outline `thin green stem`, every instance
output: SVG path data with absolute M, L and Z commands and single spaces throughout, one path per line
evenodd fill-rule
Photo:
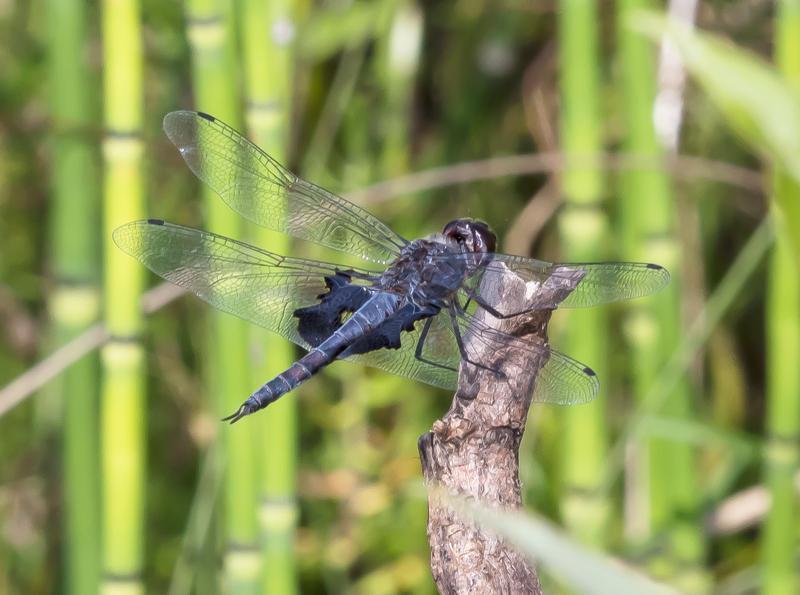
M 800 588 L 795 557 L 797 546 L 797 526 L 800 510 L 797 501 L 794 478 L 800 463 L 800 328 L 800 263 L 797 259 L 800 238 L 794 236 L 797 225 L 787 225 L 787 217 L 796 216 L 800 186 L 784 170 L 775 172 L 772 200 L 772 210 L 776 223 L 776 241 L 770 263 L 766 314 L 766 349 L 767 361 L 766 424 L 767 442 L 764 465 L 765 483 L 770 495 L 771 506 L 766 517 L 761 540 L 762 592 L 766 595 L 788 595 L 797 593 Z M 779 68 L 796 89 L 800 87 L 800 1 L 784 0 L 778 3 L 775 53 Z
M 703 309 L 684 334 L 672 355 L 655 376 L 650 388 L 637 405 L 635 413 L 629 417 L 624 429 L 609 452 L 609 460 L 605 480 L 607 490 L 617 481 L 622 470 L 623 456 L 626 443 L 637 435 L 644 420 L 658 410 L 669 397 L 717 326 L 758 268 L 773 242 L 774 236 L 771 222 L 766 218 L 753 233 L 705 304 Z

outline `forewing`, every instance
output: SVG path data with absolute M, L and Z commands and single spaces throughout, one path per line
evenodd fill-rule
M 296 309 L 318 303 L 318 296 L 326 290 L 324 277 L 335 274 L 339 269 L 334 265 L 308 260 L 280 256 L 236 240 L 208 232 L 155 220 L 131 222 L 116 229 L 113 235 L 116 244 L 161 277 L 188 290 L 217 308 L 245 319 L 281 335 L 308 350 L 309 346 L 300 336 L 297 330 L 297 321 L 293 314 Z M 365 276 L 369 271 L 358 271 Z
M 534 289 L 530 291 L 530 309 L 544 309 L 588 307 L 647 296 L 658 292 L 668 284 L 670 276 L 665 268 L 657 264 L 625 262 L 575 263 L 556 264 L 534 259 L 497 253 L 484 256 L 484 261 L 464 282 L 466 291 L 481 295 L 480 282 L 484 274 L 488 272 L 503 274 L 514 273 L 526 283 L 532 283 L 533 288 L 546 285 L 550 291 L 544 293 L 551 297 L 545 297 Z M 442 261 L 454 260 L 474 262 L 475 254 L 452 254 L 440 257 Z M 552 290 L 562 286 L 566 292 L 574 285 L 576 275 L 581 278 L 577 286 L 565 296 L 561 293 Z M 514 313 L 500 311 L 509 316 Z
M 190 111 L 178 111 L 167 114 L 163 124 L 166 134 L 179 150 L 190 169 L 202 180 L 215 190 L 232 209 L 259 225 L 375 262 L 387 264 L 394 260 L 400 248 L 407 242 L 370 213 L 346 200 L 296 176 L 233 129 L 209 115 Z

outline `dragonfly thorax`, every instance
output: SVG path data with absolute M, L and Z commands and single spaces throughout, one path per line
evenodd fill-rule
M 403 247 L 398 257 L 382 275 L 379 283 L 384 290 L 404 294 L 412 302 L 422 307 L 429 305 L 441 307 L 446 299 L 450 297 L 459 289 L 467 272 L 467 263 L 462 259 L 455 257 L 458 253 L 454 246 L 437 238 L 416 240 Z

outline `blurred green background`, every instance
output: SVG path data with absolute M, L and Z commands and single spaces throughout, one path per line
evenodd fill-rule
M 682 593 L 799 593 L 797 483 L 800 430 L 800 2 L 793 0 L 485 2 L 242 0 L 154 1 L 3 0 L 0 5 L 0 382 L 0 586 L 0 593 L 434 593 L 425 534 L 426 506 L 415 442 L 448 407 L 450 394 L 358 366 L 339 362 L 268 410 L 231 428 L 216 421 L 298 354 L 286 343 L 188 297 L 168 301 L 149 294 L 143 315 L 139 296 L 158 282 L 111 243 L 111 229 L 147 215 L 243 238 L 269 249 L 326 259 L 337 256 L 250 227 L 194 179 L 159 128 L 165 112 L 199 108 L 229 123 L 305 178 L 352 198 L 409 238 L 431 233 L 458 215 L 483 218 L 499 233 L 502 251 L 558 261 L 645 260 L 667 265 L 674 277 L 669 289 L 653 298 L 613 307 L 556 313 L 550 328 L 554 346 L 599 371 L 600 397 L 590 405 L 562 409 L 534 405 L 520 459 L 526 510 L 559 526 L 566 545 L 557 551 L 532 530 L 519 545 L 538 557 L 547 592 L 623 593 L 598 574 L 590 589 L 578 581 L 586 548 L 605 553 L 599 564 L 614 574 L 617 560 Z M 640 8 L 669 12 L 669 21 Z

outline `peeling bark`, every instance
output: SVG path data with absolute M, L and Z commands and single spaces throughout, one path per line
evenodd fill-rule
M 426 484 L 434 484 L 453 494 L 477 501 L 489 508 L 518 509 L 522 504 L 519 476 L 519 449 L 538 371 L 548 362 L 546 357 L 521 356 L 516 352 L 476 347 L 471 352 L 479 352 L 481 363 L 501 369 L 505 377 L 499 380 L 494 373 L 463 363 L 459 375 L 459 384 L 449 411 L 433 424 L 432 430 L 419 438 L 419 451 Z M 440 594 L 542 594 L 538 576 L 530 561 L 493 534 L 484 532 L 429 495 L 428 539 L 431 550 L 431 569 Z M 568 280 L 548 281 L 541 285 L 527 284 L 510 272 L 488 276 L 483 281 L 481 294 L 502 311 L 518 311 L 531 302 L 531 294 L 561 301 L 579 284 L 583 272 L 576 271 Z M 551 310 L 540 310 L 501 321 L 479 311 L 477 315 L 485 324 L 526 342 L 546 343 Z

